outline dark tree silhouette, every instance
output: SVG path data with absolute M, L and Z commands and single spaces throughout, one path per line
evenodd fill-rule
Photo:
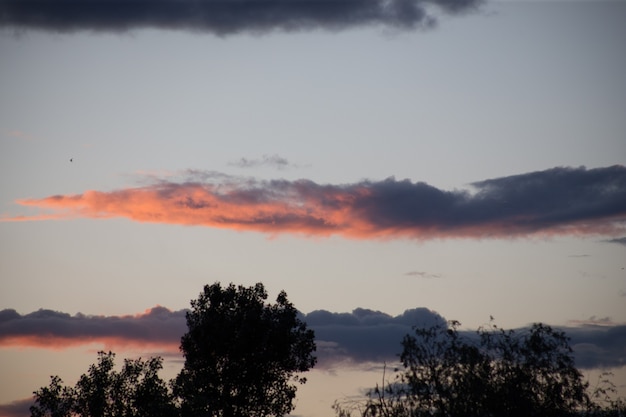
M 403 379 L 409 386 L 408 396 L 415 402 L 416 409 L 436 409 L 446 416 L 479 416 L 490 415 L 499 416 L 542 417 L 574 415 L 587 406 L 589 399 L 586 393 L 587 385 L 583 380 L 582 374 L 575 368 L 572 351 L 564 334 L 541 324 L 535 324 L 527 332 L 503 331 L 494 326 L 489 331 L 482 329 L 478 330 L 479 341 L 475 342 L 461 338 L 457 331 L 458 322 L 453 322 L 449 328 L 415 329 L 415 336 L 407 335 L 404 340 L 401 360 L 405 368 Z
M 223 289 L 219 283 L 205 286 L 198 299 L 191 302 L 192 309 L 187 315 L 188 332 L 181 339 L 181 349 L 185 357 L 185 364 L 174 385 L 176 394 L 181 400 L 181 412 L 185 417 L 204 416 L 220 417 L 267 416 L 283 416 L 291 411 L 297 387 L 291 382 L 305 383 L 306 379 L 297 375 L 308 370 L 316 364 L 314 334 L 298 317 L 298 312 L 288 300 L 284 291 L 279 294 L 275 304 L 266 304 L 267 294 L 263 285 L 259 283 L 252 287 L 236 287 L 232 284 Z
M 67 417 L 71 415 L 76 401 L 75 392 L 73 388 L 62 385 L 63 381 L 57 376 L 52 376 L 49 387 L 43 387 L 33 393 L 35 398 L 35 404 L 30 407 L 31 417 Z
M 438 325 L 428 328 L 414 328 L 414 334 L 406 335 L 402 343 L 403 349 L 400 359 L 405 369 L 397 375 L 395 383 L 387 383 L 383 376 L 383 384 L 368 394 L 368 400 L 354 404 L 335 403 L 336 414 L 340 417 L 348 417 L 356 410 L 361 416 L 410 417 L 432 416 L 451 417 L 530 417 L 605 416 L 614 415 L 624 403 L 616 402 L 607 408 L 594 403 L 588 393 L 588 384 L 575 366 L 569 340 L 564 333 L 542 324 L 536 324 L 524 331 L 503 330 L 494 325 L 479 329 L 474 337 L 464 337 L 458 333 L 459 322 L 453 321 L 446 325 Z
M 177 413 L 172 396 L 165 382 L 157 375 L 162 366 L 162 359 L 158 357 L 145 360 L 140 359 L 132 360 L 126 359 L 120 373 L 114 370 L 114 353 L 98 352 L 98 364 L 90 366 L 88 373 L 81 376 L 74 387 L 62 386 L 62 380 L 57 376 L 52 376 L 50 385 L 34 392 L 35 403 L 30 409 L 32 417 L 68 417 L 72 416 L 83 417 L 171 417 Z

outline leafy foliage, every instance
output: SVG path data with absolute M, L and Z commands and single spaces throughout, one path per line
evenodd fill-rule
M 81 376 L 74 387 L 62 386 L 62 380 L 57 376 L 51 377 L 50 385 L 34 392 L 35 403 L 30 409 L 32 417 L 68 417 L 72 416 L 89 417 L 142 417 L 149 416 L 160 417 L 173 416 L 176 411 L 171 394 L 165 382 L 157 375 L 162 366 L 162 358 L 125 360 L 121 372 L 114 370 L 114 353 L 98 352 L 98 364 L 90 366 L 88 373 Z
M 35 400 L 35 404 L 30 407 L 31 417 L 66 417 L 72 415 L 76 399 L 75 389 L 68 387 L 62 385 L 62 380 L 57 376 L 52 376 L 49 387 L 43 387 L 34 392 Z
M 453 321 L 446 325 L 438 325 L 428 328 L 414 328 L 414 334 L 406 335 L 402 343 L 403 349 L 400 359 L 405 371 L 398 374 L 395 383 L 386 383 L 370 392 L 366 401 L 356 406 L 336 403 L 334 407 L 338 417 L 348 417 L 356 410 L 361 416 L 412 417 L 430 416 L 453 417 L 523 417 L 557 417 L 592 415 L 602 416 L 617 415 L 623 403 L 614 402 L 607 408 L 593 402 L 588 393 L 588 385 L 574 364 L 573 353 L 565 334 L 542 324 L 536 324 L 526 331 L 503 330 L 492 324 L 489 328 L 480 328 L 474 337 L 463 337 L 458 331 L 459 322 Z M 607 390 L 601 388 L 598 392 L 603 395 Z
M 591 405 L 590 409 L 587 413 L 589 417 L 622 417 L 626 416 L 626 399 L 617 396 L 617 388 L 610 378 L 614 375 L 610 372 L 602 372 L 598 378 L 597 382 L 591 391 L 591 397 L 593 401 Z
M 192 309 L 187 315 L 188 333 L 182 337 L 181 348 L 185 357 L 185 365 L 175 382 L 175 391 L 182 401 L 182 414 L 187 417 L 196 416 L 237 417 L 242 416 L 281 416 L 291 412 L 297 387 L 289 382 L 304 383 L 305 379 L 297 376 L 297 372 L 305 372 L 315 365 L 317 359 L 311 354 L 315 350 L 314 335 L 298 317 L 297 311 L 282 291 L 278 296 L 275 304 L 266 304 L 267 294 L 261 282 L 248 288 L 231 284 L 223 289 L 219 283 L 206 286 L 198 299 L 191 302 Z

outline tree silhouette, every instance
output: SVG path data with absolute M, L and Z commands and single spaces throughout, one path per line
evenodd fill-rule
M 170 417 L 175 415 L 177 411 L 166 383 L 157 375 L 162 366 L 162 359 L 158 357 L 147 359 L 125 360 L 121 372 L 115 371 L 114 353 L 98 352 L 98 364 L 90 366 L 88 373 L 81 376 L 74 387 L 62 386 L 62 380 L 57 376 L 52 376 L 50 385 L 34 392 L 35 404 L 30 407 L 31 417 L 68 417 L 72 416 L 87 417 Z
M 30 407 L 31 417 L 69 417 L 72 413 L 75 402 L 75 389 L 68 387 L 62 385 L 63 381 L 57 376 L 52 376 L 49 387 L 43 387 L 33 393 L 35 398 L 35 404 Z
M 288 300 L 284 291 L 279 294 L 275 304 L 266 304 L 267 294 L 261 282 L 248 288 L 231 284 L 225 288 L 216 283 L 205 287 L 198 299 L 191 302 L 192 309 L 187 314 L 188 332 L 181 338 L 181 349 L 185 357 L 185 364 L 178 376 L 168 385 L 157 375 L 162 366 L 162 358 L 126 360 L 120 372 L 115 371 L 114 353 L 98 352 L 98 364 L 91 365 L 87 374 L 82 375 L 74 387 L 63 386 L 63 381 L 57 376 L 51 377 L 50 385 L 34 392 L 35 402 L 31 409 L 31 417 L 171 417 L 176 416 L 245 417 L 283 416 L 291 411 L 297 388 L 293 383 L 303 383 L 307 380 L 297 374 L 308 370 L 316 364 L 314 334 L 298 317 L 298 312 Z
M 230 285 L 223 289 L 219 283 L 205 286 L 198 299 L 191 302 L 192 309 L 187 314 L 188 332 L 181 339 L 181 349 L 185 357 L 185 364 L 174 384 L 176 394 L 181 400 L 181 412 L 185 417 L 202 416 L 227 417 L 262 416 L 283 416 L 291 411 L 297 387 L 290 382 L 303 383 L 307 380 L 296 374 L 310 369 L 316 364 L 314 334 L 298 317 L 298 312 L 288 300 L 284 291 L 279 294 L 275 304 L 266 304 L 267 294 L 261 283 L 248 287 Z
M 410 387 L 409 394 L 417 409 L 437 408 L 445 416 L 467 416 L 500 415 L 525 417 L 538 416 L 548 417 L 573 415 L 588 405 L 589 399 L 586 393 L 587 384 L 583 382 L 582 374 L 575 368 L 572 351 L 564 334 L 542 324 L 535 324 L 526 332 L 504 331 L 494 326 L 488 331 L 482 328 L 478 332 L 479 339 L 476 343 L 460 337 L 457 330 L 458 323 L 454 321 L 449 328 L 415 329 L 415 336 L 407 335 L 403 341 L 401 360 L 405 368 L 403 379 Z
M 403 349 L 400 359 L 404 369 L 393 383 L 387 383 L 383 376 L 383 384 L 370 392 L 365 402 L 353 404 L 335 403 L 334 407 L 338 417 L 348 417 L 356 410 L 361 416 L 408 417 L 434 416 L 449 417 L 534 417 L 601 416 L 618 415 L 624 402 L 614 402 L 608 407 L 602 407 L 592 401 L 588 393 L 588 384 L 575 366 L 568 338 L 563 333 L 541 323 L 523 331 L 503 330 L 492 324 L 489 328 L 480 328 L 473 337 L 463 337 L 458 331 L 459 322 L 453 321 L 446 325 L 436 325 L 429 328 L 414 328 L 414 334 L 407 334 L 402 342 Z

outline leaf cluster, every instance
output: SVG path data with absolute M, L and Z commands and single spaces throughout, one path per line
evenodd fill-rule
M 62 386 L 63 381 L 57 376 L 51 377 L 50 385 L 34 392 L 35 404 L 30 407 L 31 417 L 69 417 L 73 416 L 88 417 L 94 416 L 109 417 L 169 417 L 175 415 L 175 406 L 167 383 L 159 377 L 158 373 L 162 368 L 162 358 L 125 360 L 120 372 L 116 371 L 114 367 L 115 353 L 100 351 L 98 355 L 98 363 L 90 366 L 88 373 L 82 375 L 74 387 Z

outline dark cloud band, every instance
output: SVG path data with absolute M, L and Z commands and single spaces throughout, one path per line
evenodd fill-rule
M 433 5 L 444 12 L 457 13 L 476 7 L 480 0 L 0 0 L 0 25 L 21 28 L 31 28 L 62 32 L 81 30 L 106 31 L 122 31 L 139 28 L 156 28 L 201 31 L 224 35 L 242 32 L 264 32 L 274 30 L 299 30 L 320 28 L 334 30 L 355 26 L 376 24 L 405 29 L 432 24 L 435 18 L 426 11 Z
M 8 309 L 0 311 L 0 346 L 18 345 L 44 347 L 61 347 L 68 345 L 107 341 L 115 341 L 123 343 L 138 344 L 171 345 L 177 350 L 178 341 L 185 330 L 185 311 L 171 311 L 162 307 L 155 307 L 143 314 L 131 316 L 90 316 L 79 314 L 72 316 L 66 313 L 43 309 L 22 316 L 14 310 Z
M 185 310 L 171 311 L 162 307 L 155 307 L 144 314 L 133 316 L 99 316 L 71 315 L 43 309 L 23 316 L 11 309 L 0 311 L 0 347 L 16 347 L 59 348 L 97 342 L 108 343 L 111 348 L 121 345 L 146 346 L 161 346 L 166 354 L 177 354 L 180 338 L 186 331 Z M 312 312 L 300 317 L 315 331 L 320 368 L 330 368 L 344 364 L 355 364 L 396 362 L 401 351 L 401 341 L 405 335 L 411 333 L 414 326 L 425 327 L 445 323 L 445 319 L 437 313 L 425 308 L 410 309 L 396 317 L 377 311 L 359 308 L 350 313 L 334 313 L 322 310 Z M 570 338 L 575 354 L 577 366 L 586 369 L 602 367 L 621 367 L 626 365 L 626 326 L 605 323 L 601 326 L 589 325 L 562 328 Z M 461 331 L 464 337 L 475 338 L 475 331 Z

